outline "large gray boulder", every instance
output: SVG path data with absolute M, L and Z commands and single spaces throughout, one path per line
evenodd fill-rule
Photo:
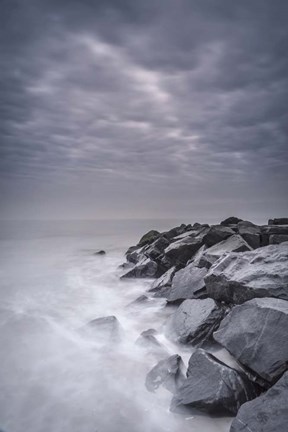
M 123 275 L 122 274 L 121 279 L 130 278 L 157 278 L 161 276 L 164 272 L 165 271 L 159 263 L 149 258 L 144 257 L 140 262 L 136 264 L 133 268 Z
M 288 242 L 288 234 L 271 234 L 269 238 L 269 244 L 278 244 L 286 242 Z
M 192 263 L 175 273 L 175 275 L 173 279 L 171 288 L 168 292 L 167 297 L 168 302 L 173 302 L 181 300 L 196 298 L 200 298 L 205 296 L 206 291 L 205 287 L 204 278 L 207 273 L 207 268 L 200 268 L 195 266 L 194 263 Z
M 288 225 L 288 218 L 277 218 L 273 219 L 269 219 L 268 224 L 269 225 Z
M 246 376 L 227 366 L 212 355 L 201 349 L 197 349 L 191 356 L 187 373 L 187 379 L 179 389 L 172 400 L 171 411 L 177 411 L 184 406 L 201 410 L 214 414 L 230 414 L 235 415 L 242 404 L 256 397 L 258 393 L 256 386 L 248 380 Z
M 145 384 L 148 391 L 154 392 L 156 390 L 161 386 L 173 393 L 182 385 L 185 380 L 184 368 L 184 364 L 180 356 L 176 354 L 164 359 L 157 363 L 147 375 Z
M 272 383 L 287 369 L 288 359 L 288 340 L 287 336 L 288 322 L 288 301 L 271 298 L 261 298 L 251 300 L 241 305 L 234 307 L 230 313 L 223 320 L 218 330 L 214 334 L 214 339 L 228 350 L 240 363 L 254 372 L 268 382 Z
M 200 345 L 209 340 L 214 331 L 218 328 L 220 323 L 226 312 L 225 309 L 220 306 L 212 299 L 188 299 L 184 301 L 172 315 L 167 323 L 166 332 L 167 337 L 175 342 L 186 343 L 190 343 L 194 345 Z
M 248 221 L 243 221 L 238 223 L 238 232 L 245 241 L 254 249 L 258 248 L 260 247 L 261 239 L 261 228 L 258 226 Z
M 235 225 L 242 221 L 243 220 L 236 217 L 232 216 L 233 217 L 229 217 L 221 222 L 220 224 L 225 226 L 230 225 Z
M 256 297 L 273 297 L 288 300 L 288 241 L 279 245 L 272 245 L 257 249 L 251 252 L 237 253 L 231 253 L 217 261 L 212 267 L 205 278 L 205 282 L 208 295 L 216 300 L 239 304 Z
M 218 259 L 226 253 L 237 252 L 251 251 L 252 249 L 241 236 L 235 234 L 209 248 L 205 251 L 200 259 L 199 266 L 201 267 L 205 267 L 209 269 Z
M 230 228 L 225 226 L 219 225 L 215 225 L 210 227 L 210 228 L 207 232 L 204 238 L 204 242 L 206 246 L 210 247 L 226 239 L 236 233 Z
M 150 230 L 150 231 L 143 235 L 140 240 L 138 244 L 138 246 L 142 246 L 153 243 L 161 234 L 158 231 L 154 230 Z
M 230 432 L 286 432 L 288 428 L 288 372 L 286 372 L 278 382 L 270 389 L 267 392 L 253 400 L 242 405 L 238 413 L 231 426 Z
M 172 280 L 176 271 L 176 267 L 174 266 L 168 270 L 161 276 L 152 283 L 151 288 L 147 291 L 151 292 L 155 292 L 160 291 L 163 287 L 167 287 L 171 286 L 172 282 Z

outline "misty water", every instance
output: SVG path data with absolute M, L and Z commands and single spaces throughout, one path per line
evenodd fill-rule
M 120 280 L 121 271 L 118 267 L 124 260 L 124 252 L 131 245 L 135 244 L 146 231 L 153 228 L 166 230 L 181 221 L 62 222 L 1 222 L 0 247 L 0 277 L 1 299 L 0 337 L 1 355 L 0 380 L 0 429 L 6 432 L 144 432 L 156 431 L 227 432 L 232 420 L 228 418 L 213 418 L 195 413 L 188 416 L 170 413 L 169 409 L 171 395 L 166 389 L 160 389 L 155 393 L 149 393 L 145 387 L 145 375 L 159 361 L 159 355 L 134 343 L 144 329 L 155 328 L 159 333 L 156 338 L 165 346 L 168 354 L 180 353 L 186 365 L 193 348 L 173 346 L 164 336 L 165 322 L 174 309 L 165 307 L 164 299 L 152 299 L 146 306 L 126 307 L 149 288 L 151 280 Z M 81 331 L 81 327 L 93 319 L 114 314 L 121 324 L 121 339 L 119 343 L 105 344 L 95 336 Z M 93 256 L 98 249 L 106 249 L 106 256 Z

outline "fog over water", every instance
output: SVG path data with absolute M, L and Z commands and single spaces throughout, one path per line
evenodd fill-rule
M 153 431 L 228 432 L 231 419 L 211 418 L 197 414 L 187 417 L 169 412 L 171 394 L 162 388 L 153 394 L 145 389 L 145 374 L 159 361 L 159 354 L 134 344 L 142 330 L 154 328 L 159 332 L 158 339 L 170 354 L 181 353 L 186 364 L 192 348 L 183 349 L 170 343 L 163 334 L 165 322 L 174 309 L 165 307 L 162 299 L 155 299 L 144 306 L 133 308 L 126 306 L 148 289 L 151 281 L 143 280 L 121 281 L 118 267 L 124 260 L 124 252 L 129 245 L 136 243 L 141 235 L 149 228 L 166 229 L 172 226 L 171 221 L 82 222 L 1 223 L 0 258 L 1 318 L 0 325 L 1 363 L 0 372 L 1 399 L 0 408 L 0 427 L 6 432 L 80 432 L 144 432 Z M 121 339 L 119 343 L 104 343 L 93 335 L 78 330 L 93 318 L 115 314 L 121 325 Z M 92 256 L 99 248 L 107 251 L 107 256 Z

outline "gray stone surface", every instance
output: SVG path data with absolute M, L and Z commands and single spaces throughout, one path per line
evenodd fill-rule
M 187 379 L 178 390 L 172 401 L 171 408 L 172 411 L 178 411 L 180 407 L 187 406 L 185 407 L 196 408 L 214 414 L 223 414 L 227 413 L 235 415 L 242 404 L 256 397 L 258 393 L 255 385 L 248 380 L 245 376 L 221 362 L 212 355 L 203 350 L 198 349 L 191 356 L 187 373 Z
M 238 223 L 238 231 L 242 238 L 254 249 L 259 248 L 261 243 L 261 228 L 258 226 L 248 221 L 243 221 Z
M 185 380 L 184 368 L 184 364 L 180 356 L 176 354 L 169 357 L 157 363 L 147 375 L 145 383 L 146 387 L 149 391 L 153 392 L 162 386 L 168 390 L 173 393 L 182 385 Z
M 128 278 L 151 278 L 160 277 L 161 274 L 163 274 L 163 270 L 159 264 L 155 261 L 149 258 L 144 258 L 136 264 L 133 268 L 123 275 L 122 274 L 121 279 Z
M 215 226 L 211 226 L 204 238 L 205 245 L 209 247 L 210 247 L 226 239 L 236 233 L 230 228 L 225 226 L 219 225 L 213 225 Z
M 239 362 L 253 371 L 268 382 L 273 382 L 287 369 L 288 359 L 288 340 L 287 336 L 288 322 L 288 301 L 271 298 L 257 298 L 249 301 L 241 305 L 234 307 L 221 323 L 220 327 L 214 334 L 214 339 L 228 350 Z
M 286 432 L 288 429 L 288 372 L 286 372 L 278 382 L 270 389 L 267 392 L 253 400 L 242 405 L 238 413 L 231 426 L 230 432 Z
M 200 345 L 204 342 L 209 340 L 214 330 L 218 328 L 221 320 L 224 316 L 226 311 L 222 307 L 218 306 L 214 300 L 210 299 L 187 299 L 182 303 L 170 318 L 166 327 L 166 333 L 167 337 L 176 342 L 185 343 L 190 343 L 194 345 Z
M 172 283 L 171 289 L 168 292 L 167 299 L 170 303 L 178 300 L 182 300 L 196 298 L 200 298 L 205 296 L 206 291 L 205 287 L 204 278 L 207 273 L 207 269 L 197 267 L 192 263 L 175 273 Z
M 288 300 L 288 242 L 277 245 L 272 245 L 257 249 L 251 252 L 235 253 L 231 253 L 217 261 L 212 267 L 205 278 L 205 283 L 209 297 L 222 301 L 239 304 L 256 297 L 274 297 Z

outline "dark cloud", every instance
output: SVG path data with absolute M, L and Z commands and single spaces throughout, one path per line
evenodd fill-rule
M 247 217 L 251 214 L 272 216 L 287 210 L 288 66 L 287 52 L 288 48 L 288 3 L 281 0 L 245 0 L 240 2 L 204 0 L 139 0 L 89 1 L 1 0 L 0 75 L 0 141 L 1 211 L 6 218 L 22 212 L 25 217 L 46 216 L 66 217 L 73 212 L 79 217 L 108 216 L 174 216 L 186 217 L 195 211 L 216 214 L 239 210 Z M 47 216 L 47 199 L 50 210 Z M 63 199 L 67 207 L 63 211 Z

